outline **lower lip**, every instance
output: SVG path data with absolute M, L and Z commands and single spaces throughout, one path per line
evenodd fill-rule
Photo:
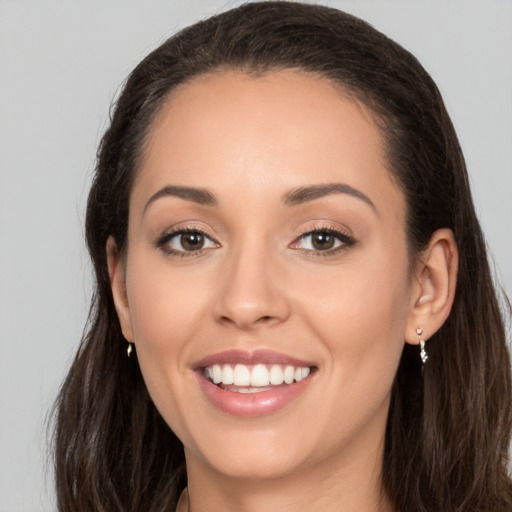
M 242 417 L 256 417 L 274 413 L 282 409 L 304 392 L 308 386 L 311 380 L 311 375 L 301 381 L 290 384 L 284 384 L 271 390 L 253 393 L 243 393 L 228 391 L 221 388 L 211 382 L 204 377 L 202 370 L 196 371 L 200 385 L 202 389 L 213 405 L 222 411 L 231 415 Z

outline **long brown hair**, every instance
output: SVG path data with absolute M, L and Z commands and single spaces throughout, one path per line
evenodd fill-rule
M 411 260 L 426 246 L 434 230 L 445 227 L 452 229 L 461 255 L 457 291 L 451 314 L 440 330 L 428 341 L 429 359 L 422 375 L 417 349 L 406 344 L 394 384 L 387 426 L 382 482 L 398 510 L 440 512 L 512 510 L 512 491 L 507 469 L 508 448 L 512 422 L 510 363 L 502 317 L 487 260 L 485 243 L 473 206 L 464 159 L 451 122 L 435 83 L 414 57 L 403 48 L 361 20 L 337 10 L 316 5 L 272 1 L 247 4 L 183 29 L 146 57 L 129 76 L 113 110 L 110 126 L 101 141 L 95 174 L 87 205 L 86 237 L 97 280 L 86 333 L 58 398 L 54 437 L 57 498 L 60 512 L 155 512 L 172 510 L 186 482 L 183 446 L 157 412 L 143 382 L 136 357 L 126 358 L 126 348 L 112 300 L 105 250 L 108 236 L 113 236 L 121 250 L 126 246 L 130 189 L 151 123 L 172 88 L 205 73 L 229 68 L 257 74 L 285 69 L 303 70 L 340 84 L 348 93 L 371 109 L 382 132 L 393 177 L 403 192 L 407 205 L 407 229 Z

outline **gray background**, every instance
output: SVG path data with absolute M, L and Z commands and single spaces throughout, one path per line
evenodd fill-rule
M 50 474 L 44 462 L 47 444 L 44 428 L 48 412 L 78 342 L 86 316 L 90 292 L 89 265 L 83 242 L 83 211 L 97 144 L 106 124 L 109 105 L 125 75 L 150 49 L 180 27 L 241 2 L 199 1 L 48 1 L 0 0 L 0 512 L 28 512 L 54 509 Z M 512 6 L 511 0 L 395 1 L 342 0 L 327 2 L 364 18 L 413 52 L 434 77 L 444 95 L 468 161 L 476 203 L 501 280 L 510 295 L 512 291 Z

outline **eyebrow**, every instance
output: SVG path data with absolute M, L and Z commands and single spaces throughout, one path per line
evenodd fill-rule
M 289 192 L 282 196 L 282 201 L 285 206 L 294 206 L 299 205 L 333 194 L 347 194 L 363 201 L 367 204 L 378 214 L 376 207 L 369 197 L 357 189 L 346 184 L 336 183 L 330 184 L 321 184 L 297 188 Z M 157 200 L 164 197 L 176 197 L 202 205 L 211 206 L 218 206 L 219 202 L 213 192 L 207 189 L 194 187 L 169 185 L 159 189 L 156 193 L 151 196 L 144 206 L 143 215 L 151 204 Z
M 377 208 L 376 207 L 369 197 L 359 190 L 346 184 L 336 183 L 332 183 L 330 184 L 321 184 L 304 187 L 300 187 L 285 194 L 282 199 L 283 203 L 288 206 L 300 205 L 332 194 L 347 194 L 360 200 L 361 200 L 367 204 L 378 214 Z
M 183 186 L 165 186 L 152 195 L 146 203 L 143 211 L 143 215 L 152 203 L 161 198 L 170 196 L 172 197 L 176 197 L 202 205 L 213 206 L 218 206 L 218 201 L 213 193 L 209 189 Z

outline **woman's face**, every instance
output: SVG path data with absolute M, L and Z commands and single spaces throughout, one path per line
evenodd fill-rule
M 127 256 L 115 268 L 117 293 L 117 305 L 125 337 L 135 343 L 137 356 L 150 395 L 166 422 L 184 443 L 188 465 L 231 476 L 266 478 L 315 467 L 353 467 L 354 461 L 381 457 L 391 387 L 401 354 L 412 303 L 403 196 L 390 178 L 380 134 L 369 112 L 325 80 L 289 71 L 254 78 L 235 71 L 204 76 L 173 91 L 151 129 L 142 164 L 131 194 Z

